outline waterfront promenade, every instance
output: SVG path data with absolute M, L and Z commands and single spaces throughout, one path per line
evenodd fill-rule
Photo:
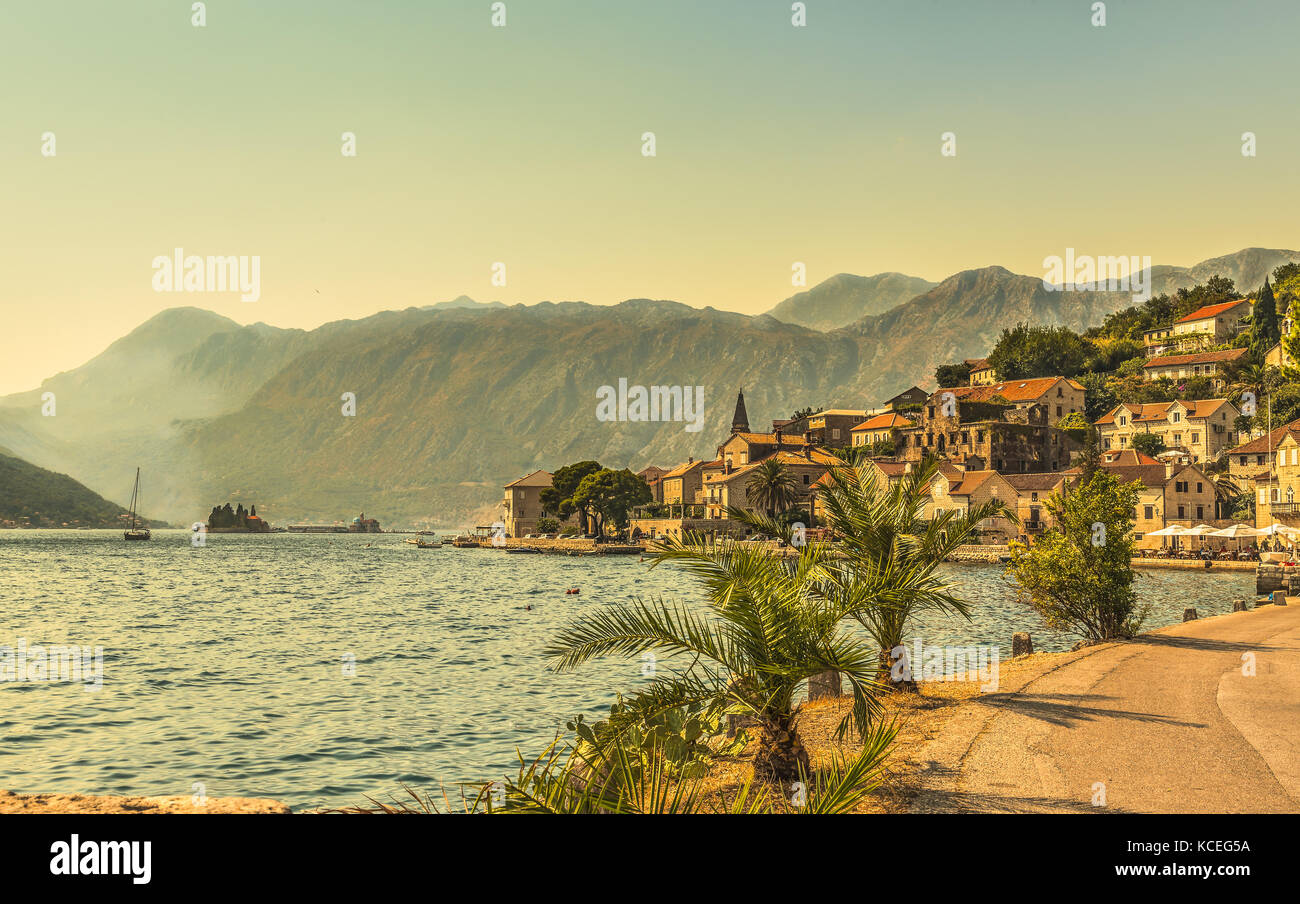
M 1162 628 L 1125 643 L 1110 643 L 1047 658 L 1041 667 L 1004 682 L 1000 691 L 964 703 L 921 753 L 921 793 L 911 802 L 911 812 L 1140 812 L 1185 813 L 1300 812 L 1300 605 L 1268 606 Z M 1242 672 L 1253 660 L 1254 676 Z

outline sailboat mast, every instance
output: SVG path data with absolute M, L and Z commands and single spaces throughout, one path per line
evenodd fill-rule
M 131 506 L 131 529 L 134 530 L 136 526 L 136 508 L 138 495 L 140 470 L 138 466 L 134 485 Z

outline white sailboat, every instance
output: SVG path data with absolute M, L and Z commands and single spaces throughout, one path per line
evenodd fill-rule
M 130 510 L 131 516 L 131 527 L 124 532 L 124 538 L 129 541 L 151 540 L 151 531 L 144 525 L 137 527 L 137 508 L 139 487 L 140 469 L 137 469 Z

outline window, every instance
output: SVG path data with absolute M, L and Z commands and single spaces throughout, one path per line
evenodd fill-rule
M 1256 456 L 1256 465 L 1260 465 L 1264 464 L 1264 455 L 1260 454 Z
M 1247 465 L 1247 456 L 1243 454 L 1240 458 L 1239 464 L 1243 466 Z
M 1178 509 L 1178 517 L 1180 520 L 1185 519 L 1185 506 L 1179 504 Z
M 1152 520 L 1154 517 L 1154 511 L 1152 505 L 1145 505 L 1144 508 L 1144 516 L 1145 520 Z
M 1062 406 L 1058 405 L 1056 407 L 1056 416 L 1059 418 L 1063 415 L 1063 410 Z
M 803 476 L 803 481 L 804 485 L 809 485 L 810 479 L 809 475 L 805 473 Z
M 1197 493 L 1199 494 L 1203 492 L 1203 486 L 1202 482 L 1197 482 Z
M 1176 423 L 1180 421 L 1181 413 L 1176 411 L 1172 415 L 1172 421 Z
M 1199 434 L 1195 432 L 1191 434 L 1191 443 L 1194 445 L 1199 442 Z
M 1204 517 L 1204 507 L 1201 505 L 1197 505 L 1197 520 L 1202 520 Z
M 1039 501 L 1039 496 L 1037 492 L 1033 492 L 1031 495 L 1031 501 L 1035 502 Z M 1036 516 L 1034 520 L 1037 520 Z
M 832 439 L 838 440 L 840 437 L 840 428 L 835 427 L 831 431 Z

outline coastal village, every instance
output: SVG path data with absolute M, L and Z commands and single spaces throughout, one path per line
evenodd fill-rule
M 1165 325 L 1142 331 L 1139 387 L 1209 388 L 1206 397 L 1153 401 L 1121 399 L 1091 421 L 1086 416 L 1089 389 L 1077 378 L 1058 375 L 1004 380 L 989 359 L 968 359 L 938 374 L 965 373 L 965 383 L 928 390 L 913 385 L 872 408 L 827 407 L 772 421 L 766 430 L 752 425 L 742 389 L 737 395 L 730 430 L 707 456 L 636 472 L 648 488 L 649 501 L 629 508 L 624 533 L 629 540 L 680 538 L 687 533 L 744 536 L 750 532 L 727 514 L 730 507 L 766 512 L 815 530 L 822 514 L 820 492 L 833 465 L 850 460 L 868 468 L 881 483 L 895 485 L 928 458 L 938 459 L 939 471 L 927 486 L 926 518 L 951 509 L 964 514 L 991 500 L 1000 501 L 1017 519 L 991 518 L 981 524 L 980 543 L 1030 542 L 1054 524 L 1046 502 L 1079 474 L 1077 459 L 1088 441 L 1098 443 L 1102 466 L 1124 482 L 1141 486 L 1133 515 L 1135 548 L 1144 555 L 1169 546 L 1170 528 L 1222 529 L 1245 521 L 1256 529 L 1300 526 L 1300 418 L 1272 425 L 1266 407 L 1268 386 L 1242 382 L 1247 354 L 1262 355 L 1265 374 L 1276 378 L 1293 366 L 1286 339 L 1295 328 L 1289 317 L 1277 314 L 1278 341 L 1259 347 L 1252 298 L 1239 298 L 1199 307 Z M 580 530 L 573 516 L 547 504 L 552 472 L 537 470 L 505 485 L 503 508 L 505 535 L 512 538 L 572 535 Z

